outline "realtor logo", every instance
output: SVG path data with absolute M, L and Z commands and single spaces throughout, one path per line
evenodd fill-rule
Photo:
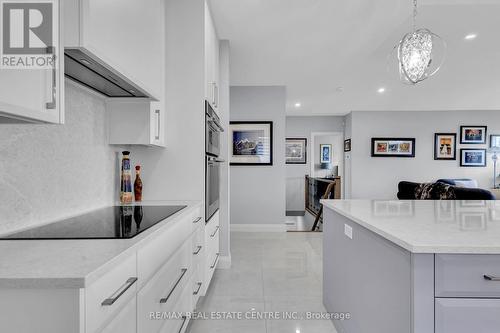
M 58 28 L 57 3 L 53 0 L 40 0 L 24 1 L 0 0 L 0 15 L 2 22 L 0 26 L 1 30 L 1 57 L 0 68 L 5 69 L 52 69 L 55 65 L 55 56 L 56 50 L 54 46 L 58 44 Z

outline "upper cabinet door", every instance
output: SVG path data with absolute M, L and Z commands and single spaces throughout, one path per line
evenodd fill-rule
M 27 8 L 26 3 L 20 4 L 25 6 L 10 6 L 2 5 L 0 9 L 0 18 L 5 14 L 9 19 L 11 24 L 1 26 L 11 30 L 6 34 L 10 35 L 10 40 L 2 40 L 3 48 L 2 60 L 8 59 L 27 66 L 12 66 L 13 62 L 10 62 L 11 68 L 0 67 L 0 122 L 10 121 L 5 118 L 15 119 L 14 121 L 42 122 L 60 124 L 64 123 L 64 87 L 63 83 L 64 67 L 61 27 L 57 28 L 62 19 L 59 0 L 54 0 L 50 7 L 39 7 Z M 39 22 L 41 29 L 53 34 L 49 38 L 47 33 L 38 35 L 24 27 L 26 15 L 31 22 Z M 29 59 L 44 67 L 35 69 L 29 66 Z M 5 47 L 16 49 L 15 54 L 11 57 Z M 29 34 L 28 41 L 24 38 L 24 34 Z
M 207 3 L 205 3 L 205 75 L 206 77 L 205 94 L 206 99 L 216 111 L 218 107 L 219 93 L 219 41 L 209 7 Z
M 159 100 L 163 98 L 164 76 L 164 47 L 165 43 L 164 22 L 165 13 L 163 0 L 64 0 L 69 3 L 65 9 L 66 26 L 65 47 L 82 47 L 88 50 L 133 82 L 145 90 L 155 98 Z

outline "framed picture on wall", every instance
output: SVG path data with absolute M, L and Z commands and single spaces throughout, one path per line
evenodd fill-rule
M 307 164 L 307 138 L 286 138 L 286 148 L 285 152 L 286 164 Z
M 331 163 L 332 161 L 332 145 L 330 144 L 320 144 L 320 163 Z
M 487 132 L 487 126 L 462 126 L 460 127 L 461 137 L 461 144 L 486 144 Z
M 348 139 L 344 140 L 344 152 L 350 152 L 351 150 L 351 139 Z
M 462 149 L 460 150 L 461 154 L 460 166 L 465 167 L 486 167 L 486 149 Z
M 490 147 L 493 148 L 500 148 L 500 135 L 490 135 Z
M 371 157 L 415 157 L 415 145 L 416 141 L 415 138 L 371 138 Z
M 230 131 L 229 135 L 232 140 L 231 145 L 230 165 L 265 166 L 273 165 L 273 144 L 272 140 L 273 136 L 273 123 L 270 121 L 235 121 L 230 123 Z
M 456 160 L 456 133 L 435 133 L 434 154 L 434 160 Z

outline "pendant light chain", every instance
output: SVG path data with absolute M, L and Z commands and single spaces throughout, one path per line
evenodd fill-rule
M 416 20 L 418 13 L 418 7 L 417 0 L 413 0 L 413 31 L 416 31 Z

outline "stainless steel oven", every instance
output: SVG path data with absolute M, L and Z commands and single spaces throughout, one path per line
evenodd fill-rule
M 206 168 L 205 201 L 205 213 L 206 221 L 209 221 L 212 216 L 219 210 L 220 192 L 220 171 L 221 165 L 224 161 L 216 157 L 206 155 Z
M 205 103 L 206 131 L 206 135 L 205 139 L 206 145 L 206 154 L 213 156 L 219 156 L 220 152 L 220 134 L 224 131 L 220 124 L 220 119 L 214 111 L 208 102 Z

